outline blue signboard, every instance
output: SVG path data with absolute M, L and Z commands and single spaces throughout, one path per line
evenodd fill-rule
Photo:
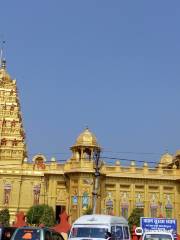
M 141 217 L 140 221 L 140 225 L 144 232 L 147 231 L 151 231 L 155 230 L 160 231 L 168 231 L 174 234 L 178 233 L 177 232 L 177 220 L 175 219 L 156 218 L 149 218 Z

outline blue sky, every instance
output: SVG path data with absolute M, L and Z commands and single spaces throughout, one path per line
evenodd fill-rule
M 100 144 L 103 148 L 103 155 L 112 157 L 154 161 L 159 161 L 160 156 L 167 149 L 173 154 L 179 149 L 180 141 L 179 137 L 180 121 L 179 103 L 180 99 L 180 30 L 179 26 L 180 20 L 180 2 L 162 0 L 138 1 L 75 0 L 67 1 L 55 0 L 47 1 L 37 0 L 25 1 L 21 0 L 13 1 L 1 1 L 0 23 L 0 34 L 6 41 L 5 53 L 9 72 L 11 76 L 17 79 L 24 125 L 26 131 L 29 159 L 38 152 L 43 153 L 49 158 L 54 156 L 58 159 L 64 159 L 70 156 L 69 147 L 73 145 L 77 137 L 87 125 L 97 137 Z

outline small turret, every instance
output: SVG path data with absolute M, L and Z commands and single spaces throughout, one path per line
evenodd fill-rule
M 99 149 L 100 151 L 100 147 L 94 134 L 87 128 L 78 136 L 77 140 L 76 138 L 76 143 L 71 147 L 71 151 L 72 149 L 74 159 L 79 160 L 92 160 L 93 158 L 94 151 Z

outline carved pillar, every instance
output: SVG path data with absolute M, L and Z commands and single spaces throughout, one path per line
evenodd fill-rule
M 149 206 L 148 191 L 148 185 L 146 180 L 144 186 L 145 187 L 144 190 L 144 216 L 149 216 Z
M 118 215 L 116 216 L 120 215 L 120 186 L 118 181 L 116 184 L 116 192 L 115 197 L 116 195 L 116 200 L 115 205 L 116 203 L 115 210 L 115 215 Z

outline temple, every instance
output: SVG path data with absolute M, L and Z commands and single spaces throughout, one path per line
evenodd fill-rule
M 71 148 L 72 154 L 64 163 L 56 161 L 54 157 L 48 160 L 44 154 L 38 154 L 29 159 L 26 148 L 25 137 L 16 82 L 9 75 L 6 68 L 6 62 L 3 61 L 0 68 L 0 132 L 1 136 L 0 141 L 0 208 L 8 207 L 11 217 L 11 222 L 15 220 L 16 213 L 22 211 L 26 213 L 29 208 L 33 205 L 44 203 L 53 206 L 57 220 L 60 213 L 65 209 L 70 218 L 71 223 L 90 208 L 92 207 L 92 203 L 94 182 L 94 162 L 93 158 L 94 152 L 101 149 L 95 135 L 87 128 L 78 136 L 74 144 Z M 135 207 L 142 208 L 145 216 L 156 217 L 176 218 L 178 222 L 178 229 L 180 225 L 180 150 L 173 155 L 165 153 L 154 168 L 149 167 L 147 163 L 140 167 L 133 161 L 127 166 L 121 166 L 121 161 L 116 161 L 113 165 L 109 165 L 103 161 L 100 161 L 100 184 L 97 203 L 97 212 L 105 214 L 121 215 L 127 218 Z

